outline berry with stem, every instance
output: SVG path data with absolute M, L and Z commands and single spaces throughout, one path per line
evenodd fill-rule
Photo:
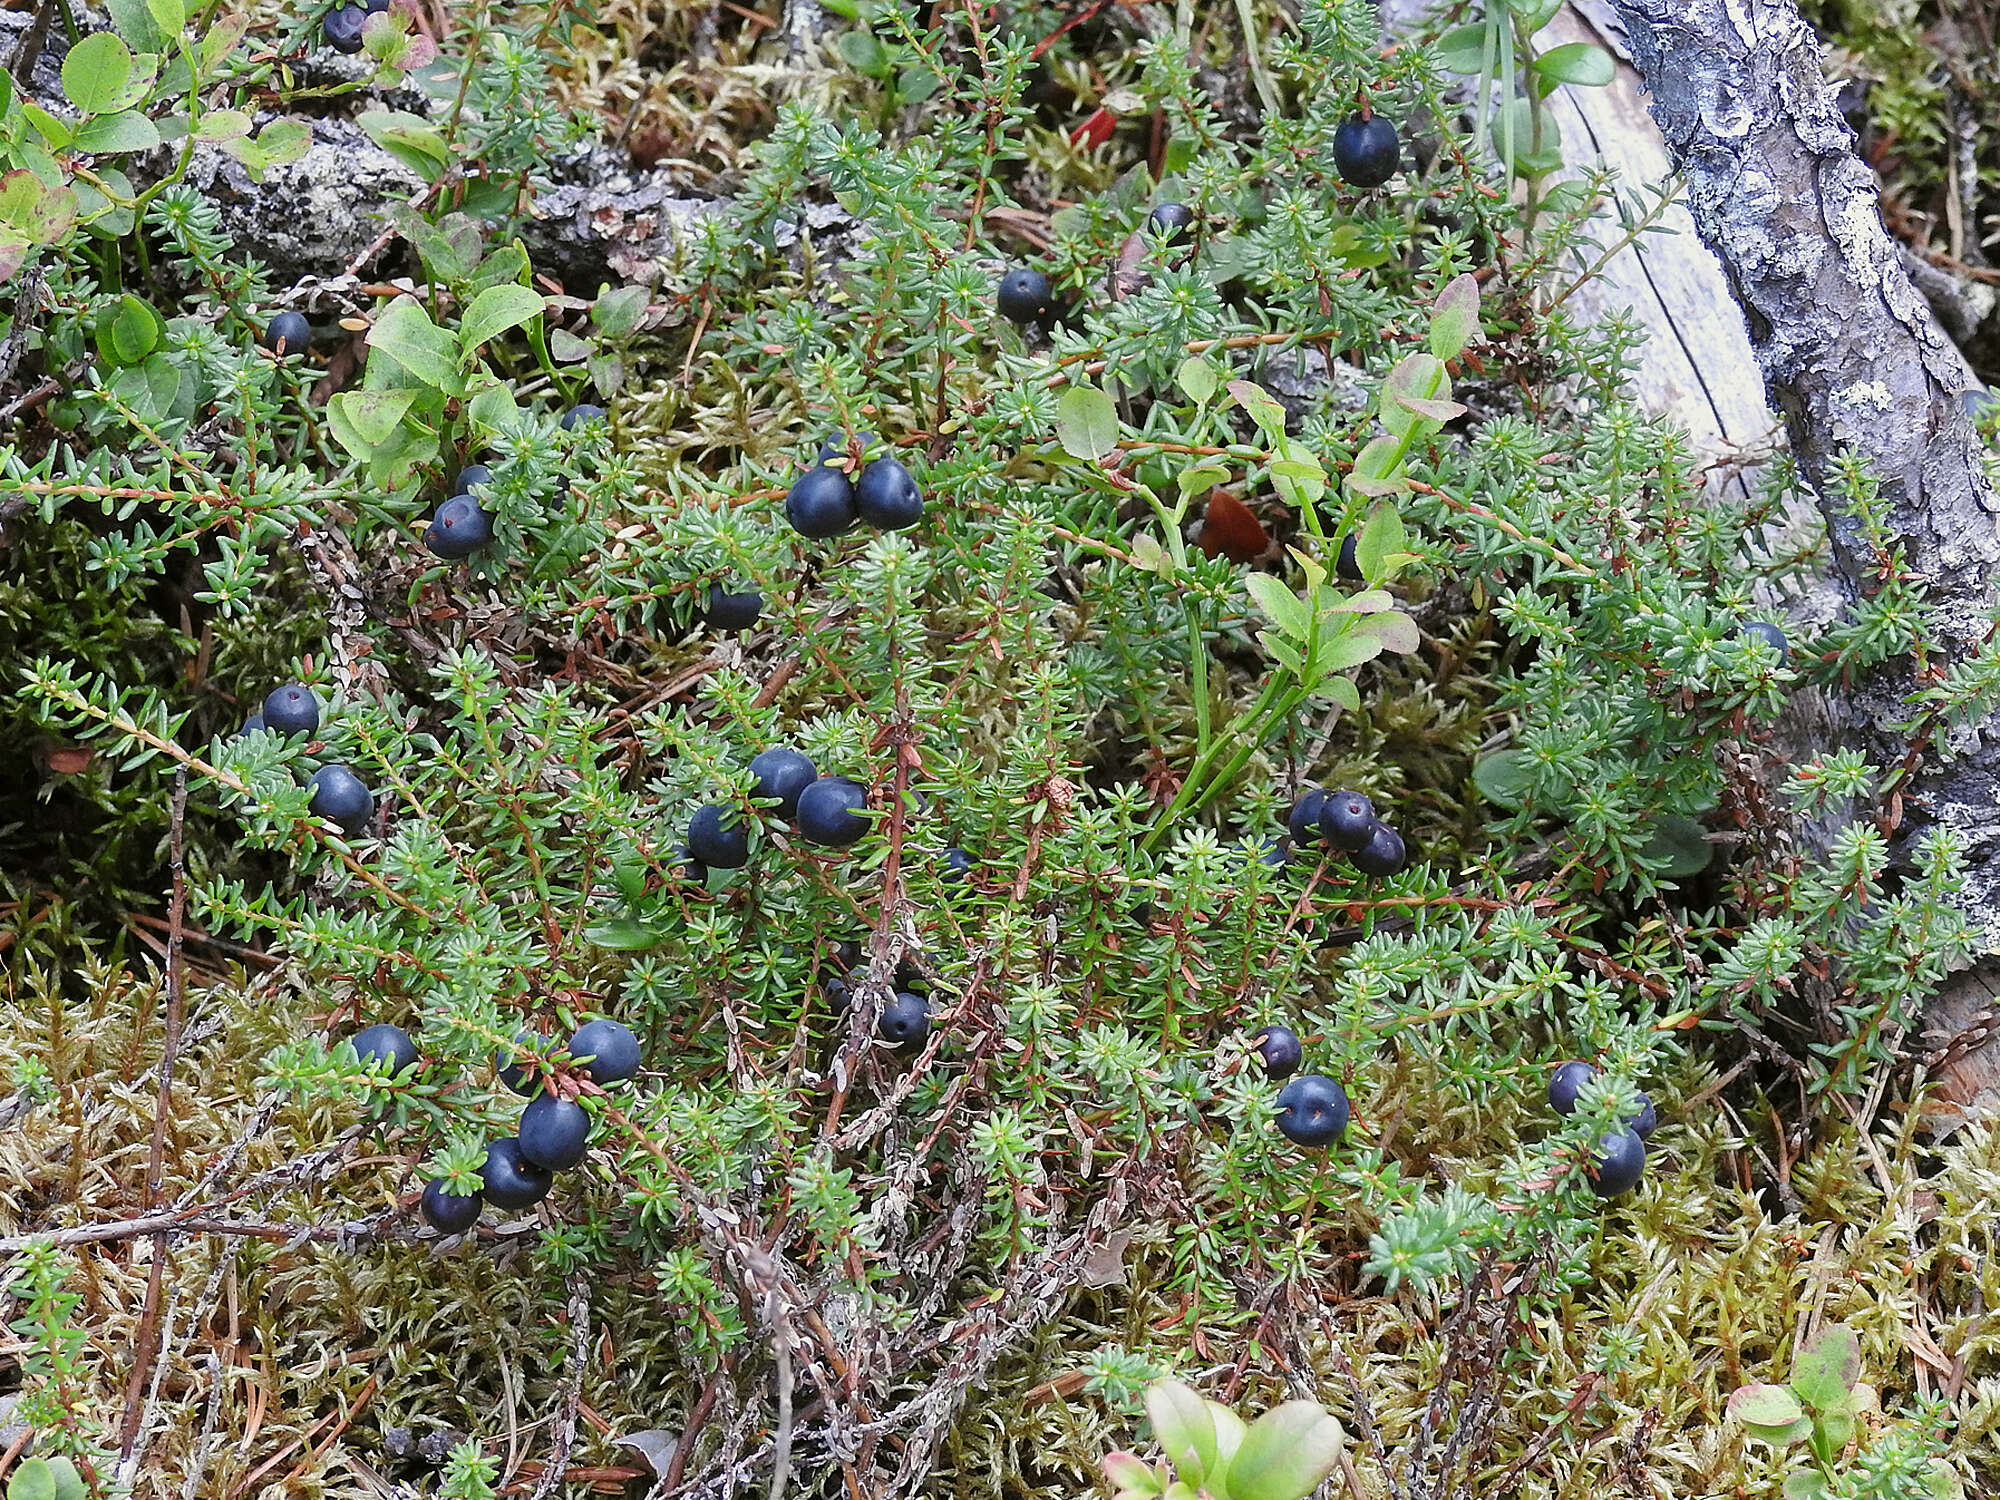
M 1400 142 L 1395 126 L 1383 115 L 1372 113 L 1352 116 L 1336 129 L 1331 145 L 1335 169 L 1344 181 L 1359 189 L 1372 190 L 1387 182 L 1400 166 Z
M 379 1023 L 362 1030 L 350 1040 L 360 1062 L 374 1072 L 377 1063 L 385 1065 L 381 1070 L 393 1079 L 418 1062 L 419 1054 L 415 1040 L 402 1028 L 388 1023 Z
M 754 780 L 752 794 L 755 799 L 776 801 L 779 813 L 788 821 L 795 815 L 801 793 L 816 780 L 818 772 L 809 757 L 794 748 L 778 746 L 766 749 L 750 760 L 748 769 Z
M 849 778 L 822 776 L 806 787 L 798 798 L 796 817 L 800 833 L 809 841 L 827 847 L 849 847 L 868 834 L 872 822 L 865 814 L 867 791 L 861 784 Z
M 574 1033 L 568 1048 L 570 1056 L 577 1060 L 586 1074 L 601 1087 L 632 1078 L 640 1071 L 641 1055 L 638 1040 L 629 1028 L 610 1018 L 599 1018 L 586 1023 Z
M 1301 1041 L 1293 1029 L 1282 1024 L 1274 1023 L 1262 1027 L 1251 1040 L 1250 1050 L 1258 1057 L 1266 1077 L 1273 1081 L 1283 1081 L 1295 1074 L 1304 1061 Z
M 312 689 L 300 684 L 287 684 L 272 691 L 265 700 L 262 711 L 263 727 L 279 734 L 310 734 L 316 731 L 321 721 L 321 707 L 319 699 Z
M 350 838 L 365 832 L 375 812 L 375 796 L 363 780 L 345 765 L 322 766 L 309 780 L 312 791 L 309 808 L 312 813 L 336 824 Z
M 553 1184 L 552 1173 L 528 1160 L 517 1137 L 508 1137 L 489 1142 L 486 1158 L 480 1170 L 483 1197 L 497 1207 L 509 1210 L 522 1210 L 532 1206 L 548 1194 Z
M 482 1193 L 458 1194 L 448 1189 L 445 1179 L 439 1178 L 427 1183 L 422 1195 L 420 1209 L 424 1218 L 443 1235 L 463 1234 L 478 1222 L 483 1204 Z
M 302 354 L 308 349 L 312 330 L 306 318 L 297 311 L 280 311 L 271 318 L 259 340 L 261 346 L 282 358 L 289 355 Z
M 853 497 L 856 513 L 862 521 L 880 530 L 895 531 L 908 529 L 920 523 L 924 515 L 924 500 L 916 481 L 905 466 L 896 458 L 879 458 L 867 464 L 853 483 Z
M 823 540 L 839 536 L 852 528 L 858 519 L 852 482 L 844 472 L 828 465 L 816 464 L 796 479 L 787 494 L 784 507 L 787 522 L 802 536 Z
M 587 1146 L 591 1125 L 589 1114 L 579 1103 L 545 1092 L 527 1105 L 520 1118 L 517 1137 L 523 1157 L 535 1166 L 551 1171 L 568 1169 L 582 1162 Z
M 1278 1128 L 1288 1139 L 1301 1146 L 1318 1147 L 1329 1145 L 1342 1135 L 1350 1118 L 1350 1104 L 1344 1089 L 1337 1081 L 1318 1074 L 1296 1076 L 1284 1085 L 1277 1098 L 1279 1110 L 1276 1121 Z

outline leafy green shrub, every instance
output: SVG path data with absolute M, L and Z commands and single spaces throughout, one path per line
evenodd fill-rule
M 363 1125 L 398 1162 L 464 1190 L 521 1107 L 492 1069 L 524 1030 L 557 1040 L 527 1049 L 587 1101 L 601 1148 L 524 1237 L 529 1294 L 590 1282 L 640 1341 L 622 1398 L 686 1433 L 683 1474 L 715 1476 L 745 1459 L 698 1393 L 727 1383 L 745 1411 L 812 1391 L 793 1443 L 814 1484 L 920 1485 L 969 1391 L 1023 1377 L 1001 1362 L 1129 1253 L 1154 1336 L 1251 1346 L 1278 1301 L 1380 1292 L 1427 1310 L 1498 1263 L 1547 1262 L 1528 1314 L 1587 1296 L 1605 1243 L 1633 1221 L 1590 1191 L 1597 1144 L 1678 1069 L 1691 1030 L 1784 1021 L 1808 984 L 1843 1025 L 1798 1062 L 1819 1089 L 1849 1090 L 1966 938 L 1948 904 L 1956 843 L 1934 835 L 1900 872 L 1879 829 L 1854 821 L 1817 865 L 1783 847 L 1794 818 L 1880 788 L 1851 753 L 1786 768 L 1769 740 L 1790 690 L 1913 651 L 1922 623 L 1894 585 L 1788 659 L 1737 629 L 1796 562 L 1763 551 L 1785 479 L 1746 503 L 1702 492 L 1677 436 L 1624 399 L 1633 330 L 1575 324 L 1564 305 L 1604 177 L 1542 196 L 1531 232 L 1451 128 L 1434 48 L 1383 49 L 1372 6 L 1309 3 L 1264 80 L 1286 100 L 1250 139 L 1199 88 L 1186 38 L 1159 37 L 1126 62 L 1170 145 L 1049 214 L 1045 263 L 1071 312 L 1043 333 L 1001 325 L 990 301 L 1024 197 L 1033 29 L 870 12 L 870 45 L 840 44 L 873 108 L 845 122 L 785 105 L 729 211 L 705 218 L 656 289 L 544 298 L 493 188 L 549 150 L 555 112 L 515 135 L 493 113 L 368 123 L 440 184 L 456 147 L 491 169 L 472 208 L 428 192 L 395 221 L 423 283 L 369 307 L 365 374 L 318 408 L 295 371 L 254 354 L 242 309 L 263 292 L 193 192 L 168 186 L 145 207 L 139 239 L 198 289 L 167 315 L 101 257 L 51 255 L 40 361 L 80 376 L 0 478 L 98 578 L 76 626 L 1 595 L 35 729 L 96 750 L 101 805 L 157 837 L 175 780 L 190 788 L 189 915 L 210 938 L 269 946 L 325 1025 L 299 1025 L 262 1063 L 301 1154 Z M 808 545 L 783 526 L 782 495 L 824 439 L 866 430 L 895 446 L 930 500 L 920 530 Z M 752 802 L 748 759 L 778 743 L 870 788 L 873 832 L 845 855 L 813 851 Z M 1379 880 L 1316 848 L 1259 856 L 1309 782 L 1365 790 L 1419 853 Z M 1248 1037 L 1282 1019 L 1357 1104 L 1347 1140 L 1321 1155 L 1284 1144 Z M 138 617 L 171 648 L 135 655 L 100 613 L 194 570 L 216 633 L 217 702 L 191 691 L 162 612 Z M 1439 148 L 1389 192 L 1355 195 L 1329 169 L 1326 143 L 1360 95 Z M 487 461 L 498 541 L 465 568 L 437 565 L 415 538 L 452 472 Z M 415 1180 L 343 1182 L 385 1212 L 336 1276 L 399 1284 L 481 1272 L 396 1258 Z M 643 1084 L 605 1091 L 576 1080 L 559 1041 L 591 1014 L 623 1019 L 647 1044 Z M 315 736 L 232 735 L 243 706 L 296 673 L 329 703 Z M 692 810 L 716 801 L 754 830 L 746 869 L 691 873 L 680 851 Z M 338 762 L 374 788 L 378 820 L 352 839 L 309 812 L 308 774 Z M 506 98 L 547 75 L 527 25 L 471 35 L 508 67 L 459 73 Z M 758 588 L 768 627 L 737 648 L 697 631 L 710 583 Z M 479 1431 L 500 1377 L 448 1390 L 407 1370 L 384 1405 L 427 1403 Z M 928 993 L 931 1038 L 911 1056 L 875 1044 L 874 1019 L 895 987 Z M 396 1078 L 365 1067 L 342 1038 L 384 1020 L 416 1034 L 424 1061 Z M 1272 541 L 1250 566 L 1200 544 L 1222 495 Z M 1604 1080 L 1566 1120 L 1541 1105 L 1550 1066 L 1588 1056 Z M 620 399 L 608 425 L 559 426 L 576 368 Z M 576 1358 L 553 1321 L 523 1316 L 517 1353 L 550 1369 Z M 1629 1215 L 1652 1214 L 1685 1158 L 1670 1125 Z M 341 1299 L 380 1329 L 418 1324 L 405 1296 Z M 1186 243 L 1139 228 L 1169 198 L 1197 216 Z M 1105 1390 L 1133 1383 L 1145 1350 L 1090 1366 Z M 821 245 L 804 211 L 832 204 L 857 228 Z M 466 1452 L 451 1483 L 482 1494 L 492 1477 Z M 862 947 L 837 1005 L 834 953 Z

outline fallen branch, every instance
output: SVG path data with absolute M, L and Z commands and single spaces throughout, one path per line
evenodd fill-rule
M 1864 597 L 1879 583 L 1881 558 L 1841 499 L 1838 469 L 1851 456 L 1863 459 L 1880 483 L 1887 521 L 1930 605 L 1930 625 L 1946 656 L 1926 664 L 1933 672 L 1971 654 L 1991 629 L 1991 584 L 2000 560 L 1999 502 L 1960 396 L 1979 384 L 1909 278 L 1905 257 L 1882 224 L 1876 176 L 1853 152 L 1853 137 L 1820 70 L 1820 41 L 1790 0 L 1615 0 L 1635 66 L 1651 91 L 1651 110 L 1686 181 L 1690 210 L 1746 316 L 1752 346 L 1774 408 L 1783 414 L 1800 471 L 1815 493 L 1830 538 L 1835 579 L 1850 600 Z M 1860 746 L 1886 772 L 1916 761 L 1914 773 L 1898 785 L 1903 835 L 1941 824 L 1961 834 L 1969 857 L 1962 906 L 1989 941 L 2000 931 L 2000 733 L 1959 735 L 1952 760 L 1922 755 L 1925 745 L 1893 727 L 1908 718 L 1909 672 L 1894 664 L 1806 707 L 1825 720 L 1812 728 L 1823 740 Z M 1937 1002 L 1947 1007 L 1964 982 L 1984 984 L 1977 969 Z

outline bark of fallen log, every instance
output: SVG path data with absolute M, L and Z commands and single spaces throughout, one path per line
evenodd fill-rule
M 1840 501 L 1836 474 L 1845 454 L 1859 455 L 1879 478 L 1890 522 L 1931 602 L 1933 623 L 1951 660 L 1972 653 L 1989 633 L 1992 577 L 2000 562 L 2000 506 L 1959 394 L 1979 384 L 1907 275 L 1903 254 L 1882 225 L 1875 176 L 1853 153 L 1853 137 L 1820 70 L 1820 42 L 1790 0 L 1613 0 L 1664 140 L 1686 179 L 1692 216 L 1744 312 L 1754 352 L 1773 405 L 1782 413 L 1801 472 L 1819 498 L 1837 581 L 1851 598 L 1865 597 L 1876 579 L 1878 557 Z M 1939 823 L 1961 833 L 1970 856 L 1962 902 L 1991 948 L 2000 924 L 2000 723 L 1986 722 L 1951 737 L 1951 759 L 1927 753 L 1901 789 L 1905 835 Z M 1892 666 L 1821 702 L 1832 736 L 1865 749 L 1885 769 L 1923 751 L 1894 726 L 1908 718 L 1909 674 Z M 1955 1030 L 1974 1020 L 2000 969 L 1989 952 L 1939 997 L 1930 1015 Z M 1959 1088 L 1994 1095 L 1994 1084 L 1963 1078 Z M 1960 1101 L 1976 1114 L 1997 1101 L 1975 1097 Z

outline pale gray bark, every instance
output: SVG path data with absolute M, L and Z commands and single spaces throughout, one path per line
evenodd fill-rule
M 1616 0 L 1634 63 L 1651 91 L 1651 110 L 1688 184 L 1688 202 L 1703 239 L 1715 251 L 1749 325 L 1752 347 L 1806 477 L 1825 496 L 1835 459 L 1846 450 L 1866 458 L 1881 479 L 1897 531 L 1944 606 L 1957 607 L 1965 635 L 1982 634 L 1989 575 L 2000 559 L 1999 502 L 1980 465 L 1978 441 L 1956 398 L 1978 383 L 1907 276 L 1901 252 L 1882 225 L 1875 174 L 1853 154 L 1853 137 L 1820 70 L 1821 43 L 1789 0 Z M 1857 589 L 1872 571 L 1873 559 L 1850 516 L 1826 515 L 1841 574 Z

